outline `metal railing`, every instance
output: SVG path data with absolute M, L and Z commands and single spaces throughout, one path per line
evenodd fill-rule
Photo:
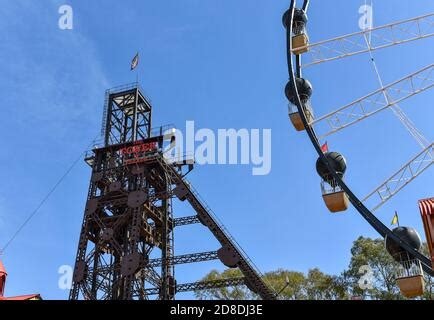
M 105 91 L 107 95 L 123 92 L 121 91 L 126 91 L 136 89 L 136 88 L 139 89 L 139 90 L 145 99 L 148 103 L 151 103 L 152 101 L 146 93 L 141 86 L 139 82 L 134 82 L 130 83 L 113 87 Z
M 242 256 L 242 257 L 266 284 L 274 293 L 275 289 L 264 279 L 264 276 L 260 270 L 257 266 L 244 250 L 238 242 L 232 235 L 223 223 L 217 216 L 200 194 L 188 180 L 184 178 L 181 179 L 188 185 L 191 192 L 196 198 L 204 209 L 207 211 L 210 216 L 219 227 L 224 236 L 228 238 L 235 248 Z
M 304 110 L 308 119 L 311 119 L 312 122 L 314 118 L 313 108 L 310 99 L 307 99 L 302 102 L 304 109 Z M 297 106 L 290 102 L 288 104 L 288 115 L 299 113 L 298 112 Z
M 163 134 L 171 129 L 176 129 L 174 125 L 175 124 L 166 124 L 166 125 L 155 127 L 150 130 L 150 137 L 148 138 L 156 137 L 160 136 L 162 131 L 162 135 Z M 94 149 L 98 149 L 104 147 L 104 140 L 103 136 L 93 140 L 91 149 L 85 151 L 85 158 L 88 158 L 92 156 L 94 152 L 93 151 Z
M 139 83 L 137 82 L 133 82 L 131 83 L 125 84 L 116 86 L 106 90 L 106 93 L 110 94 L 117 93 L 124 91 L 130 90 L 138 88 L 140 91 L 141 89 L 141 87 Z
M 397 279 L 410 277 L 422 276 L 423 272 L 420 261 L 416 259 L 412 260 L 407 260 L 403 261 L 398 265 L 397 266 L 395 273 L 395 275 Z
M 331 61 L 393 46 L 409 42 L 434 36 L 434 12 L 424 16 L 381 26 L 323 41 L 307 45 L 303 48 L 309 48 L 309 52 L 304 55 L 304 61 L 303 68 L 329 61 Z M 365 39 L 371 36 L 371 41 L 367 43 Z
M 343 192 L 344 190 L 333 180 L 327 182 L 323 180 L 321 182 L 321 190 L 323 195 L 326 195 L 339 192 Z

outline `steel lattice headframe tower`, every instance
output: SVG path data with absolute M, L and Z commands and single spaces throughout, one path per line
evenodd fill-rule
M 152 106 L 136 84 L 108 90 L 106 96 L 103 126 L 104 146 L 93 149 L 92 154 L 86 157 L 86 162 L 93 168 L 80 236 L 73 277 L 73 284 L 69 299 L 114 300 L 149 299 L 152 295 L 164 300 L 174 299 L 176 292 L 187 291 L 244 284 L 264 299 L 273 299 L 277 297 L 263 281 L 261 275 L 229 234 L 218 222 L 216 218 L 185 179 L 185 174 L 192 170 L 193 164 L 183 161 L 174 163 L 166 160 L 163 155 L 163 145 L 169 141 L 169 145 L 175 144 L 173 132 L 169 135 L 161 128 L 155 133 L 151 128 Z M 213 260 L 220 259 L 226 266 L 240 269 L 245 277 L 215 281 L 177 284 L 174 275 L 174 268 L 176 264 Z M 179 256 L 174 256 L 174 228 L 191 223 L 203 223 L 223 246 L 217 251 Z M 174 198 L 189 202 L 197 215 L 174 219 L 172 209 L 172 202 Z M 158 257 L 150 259 L 151 254 Z

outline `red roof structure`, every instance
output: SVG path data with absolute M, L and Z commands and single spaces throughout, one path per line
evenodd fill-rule
M 432 265 L 434 268 L 434 197 L 429 199 L 419 200 L 419 206 L 424 226 L 427 242 L 431 257 Z
M 10 297 L 8 298 L 4 297 L 4 293 L 5 289 L 7 274 L 6 270 L 1 260 L 0 261 L 0 301 L 10 300 L 14 301 L 35 300 L 42 300 L 41 296 L 39 294 L 21 295 L 23 296 Z
M 34 300 L 42 300 L 41 296 L 38 294 L 33 294 L 29 295 L 25 295 L 13 297 L 4 298 L 6 297 L 0 297 L 0 301 L 6 301 L 4 300 L 11 301 L 17 301 Z

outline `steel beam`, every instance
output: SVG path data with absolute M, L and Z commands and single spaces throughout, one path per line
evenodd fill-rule
M 167 263 L 170 265 L 185 264 L 199 262 L 210 261 L 219 259 L 216 251 L 210 251 L 212 252 L 208 252 L 189 254 L 176 256 L 169 259 L 168 259 Z M 163 260 L 160 258 L 156 259 L 153 259 L 149 260 L 148 267 L 157 267 L 162 265 Z
M 374 205 L 371 211 L 375 211 L 410 183 L 431 166 L 434 162 L 434 144 L 431 144 L 405 164 L 395 173 L 378 187 L 366 196 L 363 200 L 364 203 L 368 201 L 375 196 L 375 198 L 378 202 Z
M 176 292 L 187 292 L 192 291 L 212 289 L 217 288 L 230 287 L 242 285 L 246 285 L 246 279 L 243 277 L 236 278 L 224 279 L 219 280 L 209 281 L 205 281 L 189 283 L 181 284 L 176 286 Z M 146 295 L 155 295 L 159 294 L 158 288 L 149 288 L 144 290 Z
M 192 216 L 188 216 L 186 217 L 176 218 L 174 220 L 174 225 L 175 227 L 188 225 L 200 223 L 200 221 L 196 215 Z
M 434 36 L 434 13 L 426 15 L 370 29 L 311 44 L 304 47 L 308 47 L 309 51 L 303 55 L 306 61 L 303 65 L 304 68 L 326 62 L 344 58 L 405 43 Z M 367 42 L 368 37 L 372 40 Z M 297 48 L 298 51 L 303 48 Z
M 328 136 L 363 120 L 399 103 L 431 88 L 434 87 L 434 63 L 409 75 L 367 95 L 355 101 L 313 121 L 312 124 L 316 126 L 323 125 L 319 128 L 326 132 L 321 134 L 318 139 L 321 140 Z

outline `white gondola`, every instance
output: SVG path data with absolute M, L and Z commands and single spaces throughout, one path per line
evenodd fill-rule
M 401 294 L 407 298 L 415 298 L 423 295 L 425 286 L 424 277 L 423 271 L 419 260 L 405 260 L 407 261 L 402 261 L 398 269 L 396 277 L 396 281 L 399 288 L 400 288 Z
M 425 286 L 423 268 L 422 270 L 421 262 L 405 250 L 396 242 L 387 235 L 385 238 L 385 245 L 386 249 L 396 262 L 395 278 L 402 295 L 407 298 L 415 298 L 424 294 Z M 414 228 L 399 226 L 391 231 L 403 241 L 413 248 L 418 251 L 422 248 L 422 241 L 418 233 Z
M 337 185 L 333 187 L 329 185 L 324 181 L 321 182 L 322 196 L 324 201 L 326 205 L 330 212 L 335 213 L 345 211 L 349 208 L 349 199 L 346 193 Z
M 302 119 L 300 115 L 296 106 L 291 103 L 289 103 L 288 108 L 288 115 L 292 124 L 297 131 L 301 131 L 305 130 L 305 127 L 302 121 Z M 308 122 L 309 123 L 313 122 L 314 118 L 313 111 L 312 109 L 309 101 L 307 101 L 304 105 L 305 110 L 305 115 Z
M 349 206 L 349 197 L 337 182 L 322 158 L 318 158 L 316 165 L 316 170 L 322 179 L 321 184 L 322 197 L 327 207 L 332 213 L 341 212 L 347 210 Z M 324 155 L 329 164 L 340 178 L 343 179 L 346 171 L 346 160 L 339 152 L 326 152 Z

